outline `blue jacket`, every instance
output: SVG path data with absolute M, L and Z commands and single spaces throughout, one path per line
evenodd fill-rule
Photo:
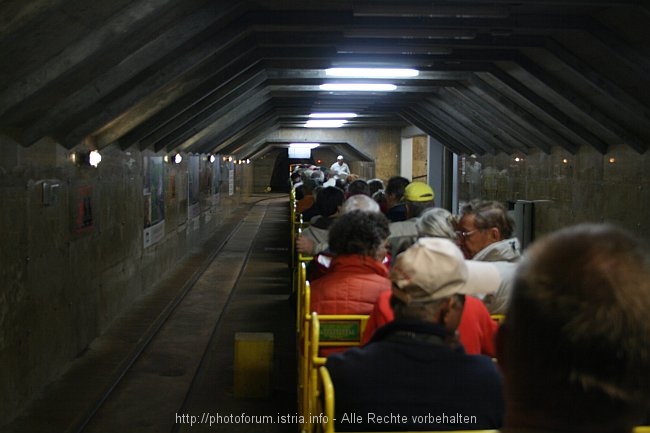
M 444 328 L 436 324 L 417 321 L 393 321 L 378 329 L 367 345 L 329 356 L 326 365 L 331 375 L 335 392 L 335 425 L 337 431 L 451 430 L 494 429 L 501 427 L 504 409 L 501 377 L 490 357 L 465 354 L 461 346 L 454 350 L 443 341 L 449 336 Z

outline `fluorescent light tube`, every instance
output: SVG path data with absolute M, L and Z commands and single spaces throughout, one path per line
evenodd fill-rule
M 320 113 L 311 113 L 308 118 L 315 118 L 328 119 L 326 118 L 335 119 L 339 119 L 352 118 L 357 117 L 357 113 L 341 113 L 327 112 L 324 112 Z
M 411 77 L 419 76 L 419 71 L 414 69 L 396 68 L 331 68 L 325 70 L 326 76 L 341 77 L 350 77 L 373 78 Z
M 305 127 L 310 128 L 337 128 L 343 126 L 348 121 L 343 119 L 318 119 L 316 120 L 309 120 L 305 123 Z
M 296 148 L 311 149 L 315 148 L 319 146 L 319 143 L 312 143 L 294 142 L 296 143 L 291 143 L 288 145 L 292 148 Z
M 319 86 L 320 89 L 326 91 L 393 91 L 398 87 L 393 84 L 379 83 L 376 84 L 372 83 L 326 83 Z

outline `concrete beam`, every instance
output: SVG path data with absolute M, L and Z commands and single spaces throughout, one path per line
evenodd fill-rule
M 488 98 L 492 103 L 500 107 L 515 119 L 520 119 L 521 124 L 530 128 L 532 133 L 536 135 L 542 135 L 554 141 L 555 144 L 562 147 L 572 154 L 576 153 L 579 146 L 571 142 L 540 120 L 534 115 L 484 80 L 477 74 L 471 78 L 471 85 L 467 87 L 473 92 L 477 94 L 479 98 Z M 479 74 L 487 78 L 487 74 Z
M 460 140 L 455 136 L 450 134 L 438 124 L 431 122 L 429 118 L 413 108 L 408 108 L 401 111 L 400 115 L 413 124 L 422 130 L 427 134 L 433 137 L 455 153 L 462 153 L 483 155 L 485 151 L 483 148 L 469 141 Z
M 450 89 L 443 89 L 440 94 L 442 100 L 457 111 L 469 117 L 476 124 L 478 128 L 482 128 L 509 145 L 510 149 L 516 149 L 524 153 L 528 153 L 530 148 L 540 147 L 544 150 L 544 142 L 540 146 L 540 141 L 535 141 L 527 136 L 531 132 L 525 130 L 514 120 L 506 116 L 496 107 L 489 104 L 489 101 L 481 99 L 477 95 L 466 88 L 454 88 Z
M 491 72 L 489 77 L 504 91 L 516 94 L 534 110 L 538 111 L 538 115 L 543 115 L 551 120 L 566 131 L 566 134 L 576 137 L 585 145 L 592 146 L 604 155 L 609 145 L 552 104 L 543 97 L 533 91 L 523 83 L 520 82 L 501 69 L 495 66 Z

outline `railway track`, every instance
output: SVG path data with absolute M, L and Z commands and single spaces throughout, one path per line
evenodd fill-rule
M 221 326 L 224 313 L 229 307 L 235 291 L 240 284 L 250 259 L 262 223 L 269 208 L 264 202 L 270 199 L 263 199 L 254 204 L 244 219 L 238 221 L 230 233 L 205 261 L 201 264 L 172 301 L 166 306 L 139 341 L 136 348 L 118 367 L 109 383 L 85 413 L 81 414 L 65 433 L 90 433 L 124 431 L 153 432 L 163 431 L 176 432 L 182 430 L 183 424 L 178 417 L 187 414 L 194 399 L 192 395 L 197 389 L 201 370 L 209 363 L 210 350 L 214 350 L 215 337 Z

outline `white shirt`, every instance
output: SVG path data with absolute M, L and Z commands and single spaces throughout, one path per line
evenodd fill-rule
M 338 163 L 338 161 L 334 163 L 330 166 L 330 171 L 335 172 L 335 174 L 341 174 L 348 175 L 350 174 L 350 170 L 348 165 L 344 162 L 341 164 Z

